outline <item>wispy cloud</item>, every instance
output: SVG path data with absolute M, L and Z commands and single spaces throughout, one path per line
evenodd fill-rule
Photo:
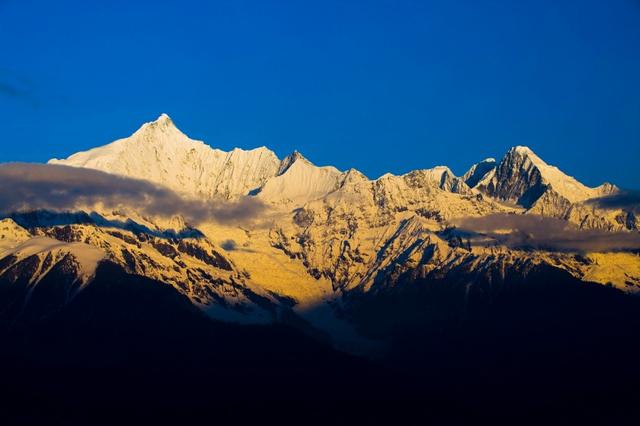
M 470 217 L 458 219 L 454 223 L 460 231 L 468 233 L 472 243 L 488 239 L 513 248 L 574 252 L 616 251 L 640 249 L 640 233 L 634 232 L 609 232 L 597 230 L 582 230 L 569 222 L 559 219 L 534 215 L 510 214 L 495 214 L 482 217 Z
M 0 164 L 0 212 L 5 214 L 40 209 L 56 211 L 66 211 L 91 207 L 99 204 L 109 209 L 136 209 L 139 213 L 151 216 L 169 217 L 181 214 L 190 224 L 199 224 L 205 222 L 216 222 L 224 224 L 241 224 L 253 221 L 266 213 L 266 206 L 257 199 L 249 197 L 242 198 L 236 202 L 187 200 L 172 191 L 149 182 L 121 177 L 93 170 L 56 165 L 17 163 Z
M 640 212 L 640 191 L 623 191 L 607 196 L 589 200 L 585 203 L 604 209 L 621 209 L 638 213 Z

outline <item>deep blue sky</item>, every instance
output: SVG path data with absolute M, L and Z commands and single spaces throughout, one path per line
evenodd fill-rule
M 624 187 L 640 188 L 640 0 L 372 1 L 148 1 L 61 1 L 0 0 L 0 161 L 45 161 L 52 157 L 61 157 L 129 135 L 141 124 L 166 111 L 186 134 L 220 148 L 268 146 L 282 157 L 296 148 L 317 164 L 332 164 L 341 169 L 356 167 L 371 177 L 445 164 L 461 175 L 470 164 L 488 156 L 501 156 L 511 145 L 529 145 L 543 158 L 592 186 L 606 179 Z

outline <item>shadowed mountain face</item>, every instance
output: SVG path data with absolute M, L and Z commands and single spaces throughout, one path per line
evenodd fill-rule
M 276 401 L 291 398 L 328 400 L 328 393 L 344 397 L 384 374 L 384 370 L 375 372 L 366 360 L 357 360 L 284 326 L 241 326 L 211 321 L 186 298 L 167 285 L 126 272 L 113 263 L 104 263 L 97 269 L 95 280 L 63 309 L 49 311 L 46 317 L 23 316 L 7 330 L 5 321 L 2 334 L 3 414 L 15 420 L 110 424 L 127 419 L 134 422 L 159 422 L 175 416 L 175 420 L 193 421 L 195 415 L 220 421 L 235 419 L 259 418 L 243 411 L 259 401 Z M 339 380 L 341 388 L 333 388 L 333 380 Z
M 0 171 L 31 196 L 0 195 L 0 207 L 13 206 L 0 221 L 0 310 L 1 368 L 7 383 L 4 403 L 11 423 L 38 423 L 52 418 L 75 423 L 120 423 L 124 416 L 136 423 L 216 421 L 229 424 L 271 419 L 286 423 L 413 424 L 434 420 L 470 423 L 485 421 L 547 422 L 577 415 L 586 420 L 611 419 L 613 409 L 620 422 L 631 415 L 639 377 L 632 364 L 640 353 L 637 335 L 640 325 L 640 237 L 635 206 L 610 201 L 622 195 L 613 184 L 590 189 L 539 158 L 527 147 L 514 147 L 499 161 L 485 159 L 459 178 L 444 166 L 371 180 L 357 171 L 316 166 L 297 152 L 280 161 L 268 148 L 227 153 L 188 138 L 164 115 L 128 138 L 55 162 L 55 180 L 42 179 L 48 166 L 13 165 Z M 88 172 L 80 190 L 73 185 Z
M 125 418 L 137 425 L 168 421 L 248 423 L 271 420 L 293 425 L 303 416 L 312 424 L 328 424 L 337 419 L 350 424 L 413 424 L 416 420 L 461 423 L 484 421 L 529 423 L 558 420 L 559 414 L 591 422 L 632 419 L 638 373 L 626 363 L 613 360 L 632 360 L 640 354 L 636 333 L 640 322 L 638 301 L 610 288 L 580 283 L 561 272 L 534 270 L 524 282 L 514 275 L 497 287 L 481 279 L 462 304 L 459 295 L 466 290 L 452 277 L 395 292 L 381 292 L 370 298 L 354 298 L 352 313 L 364 332 L 394 336 L 390 352 L 374 360 L 345 355 L 287 326 L 244 326 L 212 321 L 168 285 L 126 273 L 115 264 L 105 263 L 98 268 L 94 282 L 62 309 L 43 318 L 26 317 L 2 333 L 3 415 L 16 421 L 112 424 Z

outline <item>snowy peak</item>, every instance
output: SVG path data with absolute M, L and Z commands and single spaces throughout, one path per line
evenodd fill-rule
M 248 150 L 237 149 L 227 152 L 212 148 L 201 141 L 192 140 L 178 129 L 168 115 L 162 114 L 157 120 L 144 124 L 128 138 L 121 139 L 104 146 L 75 154 L 64 160 L 53 159 L 48 163 L 89 168 L 133 178 L 148 180 L 168 187 L 187 196 L 209 199 L 219 197 L 228 199 L 237 197 L 262 186 L 270 178 L 275 176 L 280 166 L 280 161 L 273 152 L 264 147 Z
M 294 150 L 291 154 L 284 158 L 281 163 L 277 174 L 280 175 L 284 174 L 292 165 L 298 161 L 306 162 L 308 164 L 313 164 L 309 160 L 304 157 L 298 150 Z
M 27 230 L 20 226 L 14 221 L 11 219 L 7 218 L 0 221 L 0 258 L 5 257 L 5 252 L 15 247 L 21 243 L 31 238 L 31 236 Z
M 546 171 L 551 167 L 531 150 L 529 147 L 523 146 L 515 146 L 509 150 L 502 161 L 505 162 L 509 162 L 512 164 L 518 164 L 527 169 L 531 164 L 541 172 Z
M 457 177 L 447 166 L 437 166 L 430 169 L 418 170 L 409 173 L 403 176 L 405 180 L 412 187 L 419 187 L 434 186 L 444 191 L 462 194 L 470 193 L 471 191 L 461 178 Z
M 530 148 L 526 146 L 522 146 L 518 145 L 513 147 L 508 151 L 511 153 L 517 153 L 523 155 L 528 155 L 532 154 L 535 155 L 535 153 Z
M 586 186 L 573 177 L 566 174 L 556 167 L 548 164 L 527 147 L 518 146 L 512 149 L 513 151 L 532 163 L 539 172 L 542 178 L 542 182 L 554 191 L 571 202 L 576 203 L 615 192 L 616 189 L 613 185 L 606 183 L 600 186 L 593 188 Z
M 474 164 L 462 177 L 463 181 L 471 188 L 473 188 L 489 173 L 496 168 L 497 164 L 496 160 L 493 158 L 488 158 L 478 163 Z
M 588 187 L 564 173 L 556 167 L 548 164 L 526 146 L 515 146 L 509 150 L 497 166 L 492 174 L 488 175 L 493 169 L 489 168 L 474 185 L 483 192 L 500 200 L 517 203 L 526 207 L 530 207 L 546 192 L 550 190 L 572 203 L 582 202 L 588 199 L 604 195 L 612 191 L 611 185 L 605 185 L 595 188 Z M 474 184 L 474 175 L 478 174 L 479 165 L 475 165 L 468 173 L 468 180 Z
M 173 122 L 169 116 L 169 115 L 165 113 L 161 113 L 157 120 L 156 119 L 156 123 L 165 124 L 165 123 L 169 123 L 173 124 Z
M 131 141 L 146 143 L 152 143 L 158 145 L 172 145 L 178 143 L 183 143 L 200 142 L 198 141 L 193 141 L 190 139 L 176 127 L 172 119 L 167 114 L 163 113 L 154 121 L 145 123 L 130 137 Z
M 151 122 L 146 123 L 141 127 L 164 129 L 175 128 L 175 124 L 168 114 L 162 113 L 156 120 Z
M 547 189 L 547 185 L 543 179 L 540 167 L 547 168 L 546 164 L 527 147 L 517 146 L 510 149 L 497 166 L 489 179 L 480 179 L 478 183 L 478 189 L 492 197 L 505 201 L 516 203 L 529 208 Z
M 319 167 L 310 162 L 299 153 L 295 151 L 282 161 L 277 176 L 267 181 L 259 193 L 261 198 L 272 203 L 301 205 L 307 202 L 323 197 L 336 190 L 343 180 L 343 173 L 331 166 Z

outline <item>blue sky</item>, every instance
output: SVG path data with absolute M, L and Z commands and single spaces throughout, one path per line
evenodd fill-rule
M 445 164 L 461 175 L 472 163 L 488 156 L 500 156 L 512 145 L 529 145 L 544 159 L 592 186 L 606 180 L 628 188 L 640 188 L 640 0 L 434 1 L 267 1 L 67 1 L 0 0 L 0 161 L 44 161 L 103 144 L 130 134 L 141 124 L 166 111 L 186 134 L 222 149 L 268 146 L 282 157 L 296 148 L 317 164 L 332 164 L 344 170 L 353 166 L 371 177 Z

